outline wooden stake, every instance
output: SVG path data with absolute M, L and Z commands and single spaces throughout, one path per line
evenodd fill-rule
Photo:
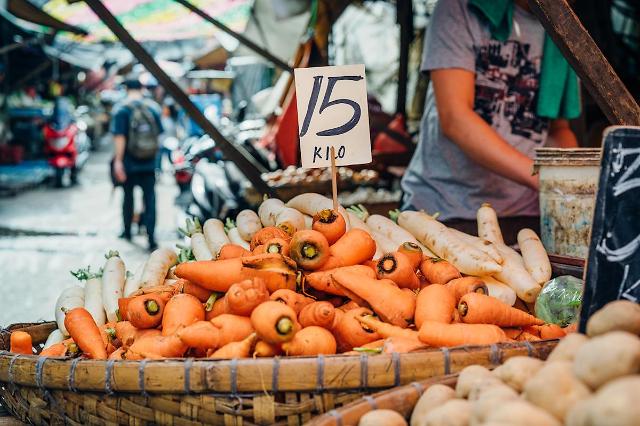
M 338 212 L 338 205 L 337 174 L 337 170 L 335 162 L 335 150 L 332 145 L 330 149 L 331 160 L 331 164 L 332 186 L 333 208 L 334 211 Z

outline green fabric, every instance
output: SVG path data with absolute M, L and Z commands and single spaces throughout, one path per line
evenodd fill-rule
M 581 103 L 577 76 L 548 34 L 545 34 L 539 84 L 537 107 L 537 115 L 552 119 L 561 118 L 572 119 L 578 117 L 581 112 Z M 511 33 L 513 18 L 513 11 L 514 5 L 513 0 L 469 0 L 468 5 L 473 12 L 488 21 L 492 38 L 502 42 L 507 40 Z

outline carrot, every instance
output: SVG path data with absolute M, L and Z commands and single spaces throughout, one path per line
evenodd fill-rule
M 117 360 L 121 360 L 125 359 L 125 354 L 126 350 L 122 347 L 117 349 L 109 355 L 108 359 Z
M 490 324 L 467 324 L 463 323 L 455 324 L 448 324 L 431 321 L 424 321 L 419 331 L 419 339 L 424 343 L 430 346 L 439 347 L 448 347 L 464 345 L 485 345 L 509 340 L 504 332 L 500 327 Z
M 224 313 L 229 313 L 237 315 L 246 316 L 250 315 L 254 308 L 264 301 L 269 300 L 269 293 L 263 279 L 258 277 L 253 279 L 244 280 L 231 286 L 223 299 L 226 308 Z
M 298 320 L 302 327 L 317 326 L 331 329 L 335 318 L 335 308 L 330 302 L 324 301 L 317 301 L 309 304 L 303 307 L 299 313 Z
M 517 339 L 523 332 L 524 331 L 520 328 L 503 327 L 502 329 L 507 337 L 510 339 L 517 340 Z
M 107 352 L 99 329 L 90 313 L 85 308 L 75 308 L 65 313 L 65 327 L 68 331 L 70 335 L 84 354 L 93 359 L 107 359 Z
M 556 324 L 543 324 L 545 325 L 536 326 L 538 329 L 541 339 L 556 339 L 561 338 L 566 336 L 567 332 Z
M 332 276 L 335 281 L 342 289 L 354 294 L 366 301 L 378 315 L 386 322 L 402 327 L 407 327 L 409 323 L 413 318 L 416 305 L 416 300 L 415 295 L 411 292 L 405 292 L 399 288 L 391 280 L 375 280 L 351 271 L 342 271 L 333 272 Z
M 153 294 L 135 296 L 127 305 L 127 314 L 126 316 L 131 324 L 138 329 L 143 329 L 156 328 L 162 321 L 163 314 L 165 303 L 160 296 Z
M 132 299 L 133 301 L 133 297 L 124 297 L 118 299 L 118 309 L 116 313 L 117 314 L 117 318 L 121 321 L 128 321 L 128 306 Z
M 381 321 L 372 316 L 361 316 L 357 317 L 358 321 L 377 333 L 381 338 L 398 337 L 403 337 L 410 339 L 418 340 L 418 332 L 414 330 L 411 330 L 395 326 Z
M 382 256 L 378 261 L 376 265 L 377 279 L 390 279 L 400 287 L 403 288 L 418 289 L 420 286 L 420 281 L 416 274 L 410 259 L 405 254 L 398 252 L 393 253 L 388 253 Z
M 331 209 L 324 209 L 317 212 L 313 217 L 312 229 L 319 232 L 325 236 L 329 244 L 333 244 L 346 233 L 346 223 L 344 217 L 338 212 Z
M 297 281 L 297 268 L 295 262 L 290 258 L 277 254 L 268 253 L 262 255 L 243 258 L 241 271 L 242 279 L 262 278 L 264 281 L 268 290 L 271 294 L 279 289 L 286 289 L 295 290 Z
M 322 327 L 314 326 L 309 326 L 298 331 L 290 342 L 285 342 L 282 346 L 283 351 L 288 355 L 302 355 L 313 356 L 321 354 L 335 354 L 337 345 L 334 337 L 331 332 Z
M 126 350 L 125 357 L 130 360 L 135 360 L 149 358 L 153 359 L 182 357 L 188 348 L 177 335 L 165 335 L 149 334 L 137 338 L 133 344 Z
M 65 357 L 67 354 L 67 345 L 61 342 L 50 346 L 44 349 L 40 352 L 39 356 L 58 357 Z
M 198 321 L 179 330 L 176 334 L 182 341 L 187 346 L 190 348 L 202 349 L 204 350 L 217 348 L 219 346 L 220 338 L 220 330 L 208 321 Z
M 265 254 L 266 252 L 266 248 L 264 244 L 259 244 L 261 245 L 258 245 L 253 249 L 251 253 L 254 255 Z
M 340 296 L 346 295 L 340 289 L 336 287 L 331 276 L 334 273 L 339 270 L 350 270 L 371 278 L 376 278 L 376 274 L 375 271 L 367 266 L 361 265 L 355 265 L 351 266 L 322 271 L 313 272 L 305 276 L 304 282 L 313 288 L 324 292 Z
M 204 307 L 196 297 L 188 294 L 179 294 L 172 297 L 166 305 L 164 309 L 164 314 L 162 320 L 162 335 L 167 336 L 172 335 L 180 329 L 184 327 L 205 319 L 205 314 Z
M 252 348 L 257 338 L 256 333 L 252 333 L 243 340 L 229 343 L 212 353 L 208 358 L 226 359 L 243 358 L 247 358 L 251 356 Z
M 274 226 L 268 226 L 261 229 L 255 233 L 251 240 L 250 244 L 250 248 L 252 251 L 259 245 L 263 245 L 269 240 L 276 238 L 281 238 L 288 242 L 291 238 L 286 232 L 279 228 Z
M 32 355 L 33 353 L 33 347 L 31 335 L 26 332 L 22 331 L 13 331 L 10 336 L 10 352 L 19 354 Z
M 277 356 L 282 354 L 282 350 L 281 345 L 277 344 L 271 344 L 261 340 L 256 342 L 253 354 L 254 357 L 272 357 Z
M 330 251 L 329 244 L 324 235 L 317 231 L 313 230 L 302 230 L 295 233 L 291 240 L 290 249 L 290 257 L 302 268 L 308 270 L 316 270 L 323 266 L 328 259 Z
M 290 246 L 288 241 L 284 239 L 280 238 L 271 238 L 263 245 L 265 253 L 275 253 L 280 254 L 284 256 L 289 256 L 290 250 Z
M 313 299 L 307 297 L 292 290 L 286 289 L 282 289 L 274 292 L 269 298 L 271 300 L 283 303 L 290 307 L 295 311 L 297 316 L 303 308 L 309 304 L 313 303 Z
M 259 338 L 269 343 L 279 343 L 288 341 L 292 339 L 295 333 L 299 330 L 300 326 L 297 322 L 296 313 L 292 308 L 282 303 L 274 301 L 268 301 L 261 304 L 254 309 L 251 315 L 251 323 Z
M 382 353 L 407 353 L 416 351 L 422 349 L 426 349 L 428 345 L 426 345 L 417 338 L 417 331 L 416 333 L 416 337 L 412 338 L 408 338 L 403 336 L 393 336 L 385 339 L 382 349 Z
M 534 334 L 524 331 L 517 337 L 516 341 L 540 341 L 541 339 L 540 337 Z
M 432 284 L 445 284 L 450 281 L 457 278 L 461 278 L 461 274 L 457 268 L 445 260 L 438 258 L 430 258 L 426 257 L 421 263 L 419 268 L 425 278 Z
M 446 323 L 451 323 L 456 309 L 456 299 L 452 290 L 444 285 L 440 284 L 432 284 L 423 288 L 418 294 L 416 302 L 416 308 L 414 322 L 419 329 L 425 321 L 432 321 Z
M 205 310 L 205 320 L 209 321 L 218 316 L 227 313 L 229 313 L 225 298 L 227 297 L 217 298 L 211 306 L 211 309 L 208 311 Z
M 346 312 L 350 310 L 360 308 L 360 304 L 359 306 L 355 301 L 351 300 L 346 303 L 340 306 L 339 309 L 340 310 L 344 312 Z
M 348 231 L 337 241 L 330 247 L 330 255 L 340 263 L 333 267 L 357 265 L 372 259 L 376 251 L 376 243 L 369 233 L 361 229 L 354 228 Z M 331 269 L 325 265 L 324 269 Z
M 190 294 L 196 297 L 200 302 L 204 303 L 208 301 L 211 296 L 212 291 L 195 284 L 188 280 L 184 279 L 178 279 L 176 283 L 176 293 L 181 293 Z
M 451 289 L 456 298 L 456 301 L 459 301 L 462 296 L 468 293 L 474 292 L 485 295 L 489 295 L 487 286 L 485 284 L 482 280 L 476 277 L 467 276 L 469 277 L 466 277 L 454 279 L 445 284 L 446 286 Z
M 499 326 L 508 327 L 535 325 L 543 325 L 544 321 L 510 306 L 499 300 L 479 293 L 468 293 L 461 298 L 458 305 L 458 311 L 463 322 L 474 324 L 494 324 Z
M 245 256 L 249 256 L 253 253 L 239 245 L 229 243 L 222 246 L 218 255 L 217 260 L 231 259 Z
M 397 251 L 407 256 L 411 263 L 413 270 L 416 271 L 419 267 L 424 257 L 422 249 L 416 243 L 408 241 L 410 242 L 405 242 L 398 247 Z
M 357 318 L 374 314 L 369 308 L 357 308 L 348 311 L 341 316 L 340 320 L 332 330 L 336 339 L 338 352 L 344 352 L 352 349 L 380 339 L 379 334 L 361 323 Z
M 243 340 L 253 332 L 254 330 L 251 320 L 247 317 L 229 314 L 223 314 L 209 321 L 220 330 L 219 346 L 223 346 L 231 342 Z

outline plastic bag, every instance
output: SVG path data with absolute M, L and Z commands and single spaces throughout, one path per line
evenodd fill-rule
M 549 323 L 554 323 L 564 328 L 577 320 L 580 310 L 584 281 L 572 276 L 567 275 L 554 278 L 547 283 L 538 295 L 535 306 L 535 313 L 537 317 Z

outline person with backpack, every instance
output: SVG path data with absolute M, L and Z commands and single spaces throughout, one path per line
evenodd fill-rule
M 159 139 L 162 129 L 159 105 L 152 100 L 144 97 L 142 92 L 143 86 L 139 79 L 134 77 L 128 77 L 125 83 L 127 90 L 127 96 L 123 103 L 115 107 L 111 125 L 111 131 L 114 140 L 113 177 L 116 184 L 122 185 L 124 192 L 122 214 L 123 212 L 123 231 L 120 237 L 130 241 L 134 209 L 134 188 L 139 185 L 143 192 L 144 214 L 142 215 L 147 232 L 149 244 L 149 251 L 157 248 L 155 237 L 156 206 L 155 193 L 155 161 L 159 148 Z

